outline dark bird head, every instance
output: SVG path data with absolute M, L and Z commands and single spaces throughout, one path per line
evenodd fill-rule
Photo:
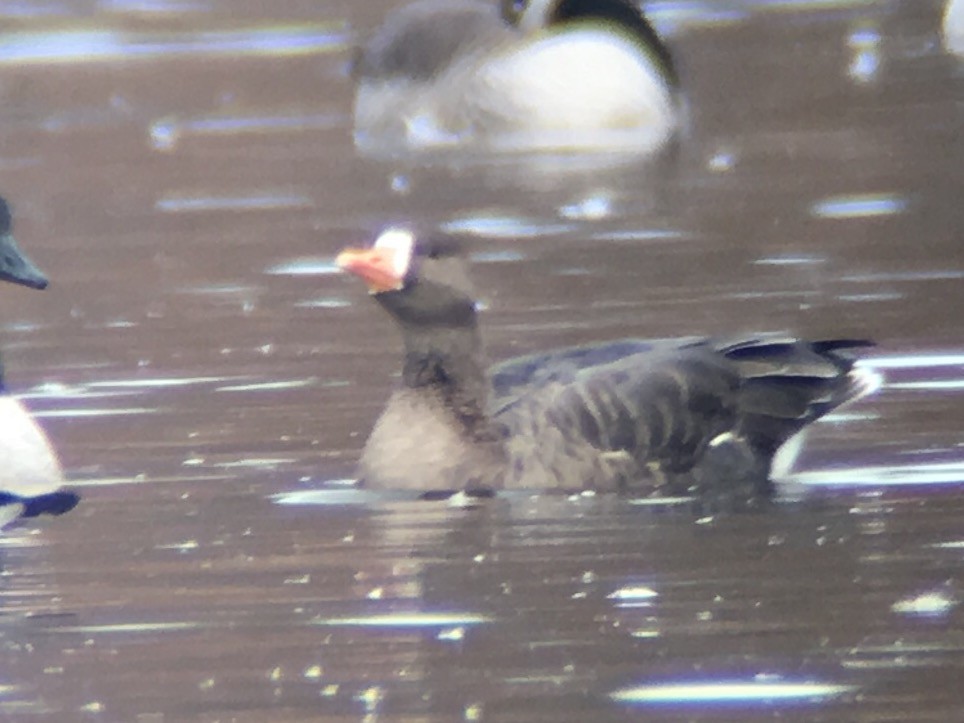
M 340 253 L 335 262 L 341 269 L 362 279 L 378 302 L 405 327 L 430 327 L 455 328 L 475 325 L 476 306 L 467 271 L 467 263 L 460 244 L 453 238 L 442 236 L 417 238 L 413 232 L 400 228 L 391 228 L 381 233 L 371 248 L 349 248 Z
M 486 2 L 470 2 L 452 3 L 448 0 L 416 0 L 389 13 L 383 25 L 377 30 L 356 50 L 350 66 L 350 73 L 358 80 L 378 80 L 401 79 L 420 81 L 431 81 L 461 56 L 505 36 L 509 30 L 499 17 L 495 7 Z
M 12 219 L 10 210 L 6 201 L 0 196 L 0 280 L 7 281 L 38 289 L 47 287 L 48 281 L 44 274 L 24 255 L 17 245 L 12 234 Z

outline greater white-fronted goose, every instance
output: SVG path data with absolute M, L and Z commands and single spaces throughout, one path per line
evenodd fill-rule
M 417 238 L 405 229 L 392 229 L 382 234 L 370 249 L 346 249 L 337 258 L 340 268 L 365 280 L 374 299 L 400 327 L 404 344 L 401 385 L 392 394 L 361 453 L 359 479 L 369 487 L 423 491 L 540 489 L 545 490 L 623 490 L 646 494 L 682 494 L 725 488 L 750 497 L 768 494 L 771 477 L 788 472 L 797 444 L 786 444 L 817 418 L 873 389 L 877 377 L 854 367 L 854 352 L 870 342 L 846 339 L 807 341 L 780 335 L 728 340 L 697 338 L 650 341 L 628 339 L 511 359 L 488 369 L 483 355 L 476 304 L 459 244 L 448 238 Z

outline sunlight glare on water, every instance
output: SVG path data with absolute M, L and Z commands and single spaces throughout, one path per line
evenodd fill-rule
M 789 701 L 805 703 L 815 703 L 856 690 L 854 686 L 822 683 L 813 681 L 797 682 L 770 680 L 770 676 L 761 676 L 761 680 L 745 681 L 725 681 L 657 684 L 633 687 L 616 691 L 610 695 L 615 700 L 622 703 L 672 705 L 749 704 L 765 704 L 780 701 Z
M 304 196 L 281 193 L 260 193 L 256 195 L 240 196 L 205 197 L 196 195 L 184 196 L 171 196 L 157 200 L 156 207 L 159 211 L 171 213 L 184 213 L 217 211 L 282 210 L 311 208 L 314 202 Z
M 59 626 L 55 628 L 58 632 L 89 634 L 134 634 L 183 632 L 212 627 L 207 623 L 189 621 L 167 622 L 150 621 L 138 623 L 123 623 L 81 626 Z
M 489 617 L 475 613 L 451 612 L 416 612 L 406 613 L 377 614 L 366 616 L 330 618 L 317 618 L 311 622 L 316 625 L 338 627 L 403 628 L 446 628 L 454 626 L 465 626 L 480 625 L 492 621 Z
M 944 591 L 932 591 L 898 601 L 891 606 L 893 612 L 909 616 L 935 618 L 947 615 L 959 604 Z
M 478 215 L 480 216 L 456 218 L 441 225 L 441 229 L 449 233 L 474 235 L 482 238 L 505 239 L 523 239 L 563 233 L 573 230 L 575 226 L 542 221 L 518 217 L 491 215 Z
M 654 590 L 648 587 L 642 586 L 623 587 L 606 596 L 621 603 L 627 602 L 628 603 L 655 599 L 659 594 Z
M 829 219 L 849 219 L 875 217 L 899 214 L 905 211 L 908 205 L 908 200 L 898 194 L 880 193 L 873 194 L 856 194 L 830 197 L 817 202 L 812 206 L 811 213 L 816 216 Z
M 856 467 L 850 467 L 833 470 L 812 470 L 795 473 L 794 480 L 808 485 L 819 486 L 873 486 L 934 485 L 964 485 L 964 460 L 943 463 Z
M 189 138 L 225 137 L 252 134 L 285 133 L 318 131 L 335 127 L 344 120 L 340 115 L 334 114 L 285 114 L 272 116 L 260 115 L 230 115 L 193 118 L 167 117 L 153 122 L 148 131 L 152 147 L 162 151 L 173 151 L 180 142 Z
M 343 28 L 330 25 L 260 28 L 256 30 L 220 31 L 179 34 L 141 34 L 107 30 L 77 30 L 53 32 L 24 32 L 7 35 L 0 43 L 0 65 L 48 64 L 106 62 L 121 60 L 155 60 L 159 58 L 182 56 L 232 56 L 255 55 L 284 56 L 335 52 L 345 48 L 348 38 Z
M 306 276 L 323 276 L 340 274 L 341 270 L 334 262 L 334 258 L 329 257 L 325 258 L 300 258 L 274 265 L 265 270 L 266 274 L 275 275 Z
M 892 356 L 880 356 L 867 360 L 864 364 L 880 369 L 914 369 L 953 366 L 959 366 L 964 367 L 964 353 L 949 351 L 945 353 L 920 353 Z
M 848 39 L 848 44 L 853 54 L 849 69 L 850 76 L 859 83 L 869 83 L 876 78 L 880 67 L 880 50 L 881 36 L 879 31 L 870 27 L 859 27 L 852 32 Z
M 99 4 L 107 11 L 111 12 L 144 14 L 148 15 L 197 13 L 210 12 L 212 8 L 208 0 L 99 0 Z

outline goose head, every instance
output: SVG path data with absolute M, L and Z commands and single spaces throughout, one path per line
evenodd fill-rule
M 363 280 L 376 301 L 405 328 L 455 328 L 475 325 L 476 307 L 461 245 L 454 239 L 442 236 L 418 238 L 409 229 L 393 228 L 382 232 L 370 248 L 348 248 L 339 254 L 335 262 L 341 269 Z
M 351 74 L 360 81 L 386 81 L 398 79 L 420 82 L 430 81 L 451 65 L 461 56 L 475 49 L 493 45 L 508 32 L 493 5 L 474 0 L 452 3 L 447 0 L 417 0 L 390 13 L 385 22 L 361 45 L 357 47 L 350 66 Z

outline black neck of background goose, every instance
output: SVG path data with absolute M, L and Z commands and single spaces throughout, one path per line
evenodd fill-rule
M 7 201 L 2 197 L 0 197 L 0 235 L 10 233 L 12 228 L 12 216 Z
M 675 89 L 679 84 L 676 67 L 668 48 L 638 7 L 626 0 L 562 0 L 557 5 L 549 20 L 550 24 L 586 18 L 598 18 L 612 22 L 629 30 L 630 34 L 641 39 L 663 72 L 669 85 Z
M 5 199 L 0 196 L 0 281 L 5 281 L 37 289 L 45 289 L 48 283 L 44 275 L 19 249 L 12 235 L 12 226 L 13 222 L 10 209 Z

